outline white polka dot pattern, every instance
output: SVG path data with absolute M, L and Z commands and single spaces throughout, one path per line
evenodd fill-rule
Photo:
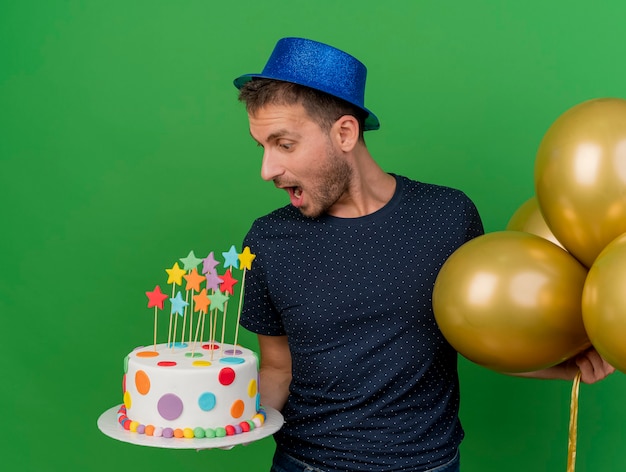
M 455 352 L 445 341 L 437 328 L 432 311 L 432 288 L 439 270 L 451 253 L 468 240 L 483 233 L 482 225 L 474 204 L 460 191 L 444 187 L 420 183 L 396 175 L 397 185 L 395 195 L 383 209 L 362 218 L 344 219 L 327 216 L 317 219 L 306 218 L 292 206 L 284 207 L 256 221 L 243 243 L 257 255 L 254 269 L 247 276 L 242 325 L 261 335 L 288 335 L 293 361 L 293 380 L 288 401 L 284 410 L 285 426 L 276 436 L 277 443 L 285 452 L 328 471 L 358 471 L 427 470 L 452 458 L 464 434 L 457 418 L 459 399 Z

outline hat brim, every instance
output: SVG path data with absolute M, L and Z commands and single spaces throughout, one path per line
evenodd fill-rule
M 345 98 L 330 94 L 353 105 L 367 113 L 364 123 L 364 131 L 375 130 L 380 129 L 380 123 L 375 114 L 368 109 Z M 285 82 L 284 79 L 261 74 L 245 74 L 232 81 L 237 89 L 241 89 L 246 83 L 256 78 L 271 79 Z M 320 89 L 309 84 L 299 82 L 291 80 L 287 82 L 294 83 L 320 91 L 324 93 L 329 94 L 328 92 Z

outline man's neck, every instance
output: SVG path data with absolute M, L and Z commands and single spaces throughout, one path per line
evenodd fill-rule
M 383 171 L 381 167 L 376 163 L 364 146 L 353 158 L 353 178 L 349 190 L 328 212 L 332 216 L 343 218 L 356 218 L 376 212 L 386 205 L 394 195 L 396 184 L 395 177 Z

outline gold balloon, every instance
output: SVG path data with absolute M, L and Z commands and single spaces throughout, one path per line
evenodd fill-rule
M 543 138 L 537 153 L 535 165 L 535 189 L 541 211 L 549 228 L 568 251 L 589 268 L 604 247 L 615 238 L 626 231 L 626 100 L 614 98 L 587 100 L 568 110 L 553 123 Z
M 506 229 L 512 231 L 521 231 L 537 235 L 565 249 L 549 228 L 542 215 L 536 197 L 534 196 L 527 200 L 514 212 L 507 225 Z
M 443 335 L 457 351 L 473 362 L 496 371 L 505 372 L 527 372 L 549 367 L 570 358 L 590 345 L 583 325 L 580 300 L 587 270 L 565 250 L 538 236 L 528 233 L 513 231 L 502 231 L 483 235 L 468 242 L 455 251 L 443 265 L 434 285 L 433 304 L 435 318 Z
M 614 368 L 626 373 L 626 234 L 623 234 L 607 245 L 597 258 L 590 269 L 584 286 L 582 302 L 583 319 L 589 338 L 596 349 Z

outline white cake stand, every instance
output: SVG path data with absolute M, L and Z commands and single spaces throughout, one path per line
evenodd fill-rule
M 102 413 L 97 422 L 98 428 L 106 435 L 117 440 L 137 445 L 173 449 L 213 449 L 217 448 L 228 449 L 241 444 L 245 445 L 272 435 L 282 427 L 284 420 L 280 412 L 272 408 L 263 407 L 266 413 L 266 419 L 263 425 L 248 432 L 220 438 L 168 438 L 149 436 L 124 429 L 118 422 L 117 413 L 121 405 L 117 405 Z

